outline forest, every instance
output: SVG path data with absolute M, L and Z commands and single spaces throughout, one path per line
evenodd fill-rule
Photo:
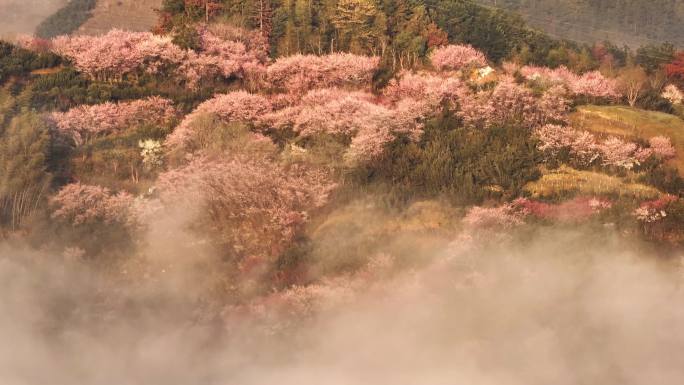
M 440 384 L 451 378 L 474 384 L 680 383 L 684 372 L 675 359 L 649 360 L 653 355 L 677 357 L 684 347 L 680 330 L 684 252 L 684 52 L 665 42 L 632 49 L 604 41 L 587 44 L 553 38 L 528 26 L 520 17 L 463 0 L 164 0 L 157 26 L 150 32 L 111 31 L 101 36 L 40 34 L 0 43 L 0 316 L 0 336 L 17 341 L 18 353 L 0 347 L 0 378 L 16 384 L 180 384 L 290 384 Z M 28 362 L 47 368 L 37 374 Z

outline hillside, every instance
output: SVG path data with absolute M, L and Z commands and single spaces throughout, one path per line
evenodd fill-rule
M 647 140 L 658 135 L 666 135 L 671 138 L 673 144 L 676 148 L 679 155 L 673 162 L 684 176 L 684 126 L 684 121 L 678 117 L 660 112 L 636 109 L 625 106 L 581 106 L 571 117 L 572 124 L 578 128 L 601 134 L 620 135 L 626 137 L 635 137 Z
M 478 3 L 519 13 L 533 26 L 541 29 L 555 37 L 592 44 L 592 43 L 607 40 L 620 45 L 626 44 L 634 48 L 645 45 L 670 42 L 680 47 L 684 47 L 684 3 L 680 1 L 660 0 L 495 0 L 477 0 Z
M 446 384 L 547 385 L 679 385 L 683 383 L 684 311 L 684 54 L 665 45 L 635 52 L 608 44 L 586 46 L 550 37 L 528 26 L 520 17 L 461 0 L 162 0 L 155 30 L 147 32 L 149 3 L 77 1 L 78 14 L 59 12 L 45 26 L 45 35 L 0 42 L 0 342 L 0 384 L 15 385 L 228 385 L 442 385 Z M 79 24 L 94 6 L 93 15 L 77 34 L 49 36 Z
M 80 26 L 76 32 L 77 34 L 96 35 L 103 34 L 114 28 L 135 31 L 148 31 L 154 26 L 157 20 L 157 15 L 154 10 L 161 6 L 162 0 L 98 0 L 96 7 L 92 10 L 92 15 L 84 24 Z
M 17 34 L 31 34 L 39 23 L 66 4 L 68 0 L 4 0 L 0 2 L 0 38 L 5 37 L 12 37 Z

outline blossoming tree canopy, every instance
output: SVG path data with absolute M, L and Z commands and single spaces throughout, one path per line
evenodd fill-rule
M 49 120 L 51 120 L 59 132 L 72 137 L 77 144 L 94 136 L 107 134 L 122 130 L 137 124 L 152 124 L 167 125 L 177 116 L 177 112 L 170 100 L 159 97 L 150 97 L 150 98 L 118 103 L 108 102 L 96 105 L 82 105 L 71 109 L 65 112 L 55 112 L 49 115 Z
M 239 154 L 225 154 L 217 158 L 200 155 L 191 160 L 188 164 L 160 175 L 156 185 L 163 203 L 173 206 L 185 205 L 205 207 L 203 212 L 212 214 L 199 219 L 211 222 L 210 228 L 215 229 L 239 257 L 255 256 L 272 259 L 288 245 L 298 230 L 308 219 L 307 212 L 325 204 L 334 186 L 323 172 L 300 165 L 284 166 L 267 157 Z
M 439 47 L 434 50 L 430 57 L 431 62 L 434 68 L 439 71 L 444 71 L 448 70 L 457 71 L 469 67 L 483 67 L 487 65 L 487 61 L 485 55 L 481 52 L 469 45 L 446 45 L 448 46 Z
M 251 49 L 242 41 L 225 40 L 215 35 L 206 29 L 199 29 L 200 48 L 197 52 L 180 48 L 172 42 L 172 36 L 161 36 L 146 32 L 133 32 L 113 30 L 103 36 L 60 36 L 51 41 L 53 51 L 70 59 L 78 70 L 95 79 L 104 80 L 121 80 L 128 76 L 136 76 L 142 73 L 156 74 L 163 70 L 171 70 L 179 79 L 183 79 L 189 87 L 196 87 L 201 79 L 220 75 L 226 78 L 233 76 L 244 77 L 253 72 L 262 72 L 267 58 L 263 53 L 263 48 L 256 45 Z
M 328 55 L 319 56 L 311 55 L 295 55 L 277 59 L 267 70 L 267 79 L 273 87 L 296 93 L 302 93 L 312 89 L 348 85 L 366 87 L 370 84 L 373 74 L 377 70 L 380 58 L 376 57 L 361 56 L 348 53 L 336 53 Z
M 211 114 L 215 116 L 220 120 L 227 123 L 232 122 L 243 122 L 249 124 L 258 124 L 259 120 L 263 118 L 265 114 L 271 111 L 272 107 L 268 99 L 261 95 L 249 93 L 245 91 L 236 91 L 231 93 L 217 95 L 210 99 L 202 103 L 192 112 L 186 116 L 180 124 L 167 139 L 166 145 L 172 147 L 182 147 L 188 144 L 192 140 L 194 133 L 192 126 L 192 122 L 200 116 L 207 114 Z

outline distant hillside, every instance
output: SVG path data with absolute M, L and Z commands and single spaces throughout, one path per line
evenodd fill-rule
M 659 44 L 666 40 L 684 48 L 684 1 L 664 0 L 475 0 L 480 4 L 519 12 L 533 26 L 541 29 L 554 36 L 581 42 L 592 43 L 596 41 L 607 40 L 636 47 L 648 44 Z
M 97 4 L 97 0 L 71 0 L 56 12 L 41 22 L 36 28 L 35 32 L 37 36 L 44 38 L 50 38 L 62 35 L 70 34 L 76 30 L 87 20 L 92 16 L 92 11 Z
M 40 22 L 66 4 L 68 0 L 0 0 L 0 37 L 11 37 L 16 34 L 26 33 L 31 34 Z
M 98 0 L 95 8 L 92 12 L 92 16 L 75 32 L 79 34 L 97 35 L 105 33 L 113 28 L 117 28 L 134 31 L 147 31 L 156 23 L 157 15 L 154 10 L 161 6 L 162 0 Z

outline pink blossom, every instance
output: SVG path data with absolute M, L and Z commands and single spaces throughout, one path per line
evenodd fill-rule
M 647 223 L 653 223 L 662 220 L 667 217 L 667 209 L 669 205 L 677 200 L 677 198 L 671 195 L 666 195 L 656 200 L 644 202 L 633 213 L 637 220 Z
M 638 146 L 634 143 L 624 141 L 616 137 L 612 137 L 599 144 L 598 147 L 602 155 L 603 163 L 605 165 L 620 167 L 627 169 L 631 169 L 639 163 L 635 156 Z
M 375 103 L 375 97 L 371 94 L 358 91 L 346 91 L 338 89 L 321 89 L 311 91 L 304 96 L 299 104 L 274 112 L 265 119 L 280 129 L 289 128 L 302 137 L 320 134 L 328 134 L 351 142 L 346 158 L 353 163 L 371 160 L 382 154 L 385 146 L 399 134 L 406 134 L 416 141 L 422 133 L 419 121 L 422 110 L 411 102 L 398 104 L 395 109 Z
M 433 67 L 439 71 L 450 70 L 457 71 L 465 67 L 472 66 L 481 67 L 486 65 L 487 61 L 485 55 L 481 52 L 469 45 L 449 45 L 437 48 L 431 54 L 430 59 Z
M 257 124 L 271 109 L 270 103 L 264 96 L 249 93 L 245 91 L 237 91 L 226 94 L 216 95 L 212 98 L 202 103 L 192 112 L 186 116 L 180 124 L 167 139 L 166 145 L 171 147 L 178 148 L 186 146 L 192 139 L 194 135 L 193 129 L 191 123 L 199 116 L 206 114 L 213 114 L 222 121 L 227 123 L 232 122 L 243 122 L 253 124 Z
M 292 93 L 301 94 L 314 88 L 335 87 L 352 85 L 357 86 L 368 86 L 379 63 L 379 58 L 354 55 L 347 53 L 336 53 L 324 56 L 304 55 L 297 55 L 280 58 L 267 68 L 267 79 L 272 86 Z
M 582 75 L 577 82 L 569 83 L 569 88 L 574 94 L 592 97 L 611 99 L 615 99 L 620 97 L 620 93 L 616 90 L 618 89 L 617 82 L 613 79 L 606 78 L 598 71 L 594 71 Z
M 96 105 L 84 105 L 73 108 L 66 112 L 57 112 L 50 114 L 48 118 L 54 125 L 58 131 L 75 139 L 76 143 L 98 135 L 104 135 L 123 130 L 134 125 L 143 124 L 153 124 L 166 125 L 173 121 L 177 113 L 170 100 L 159 97 L 151 97 L 145 99 L 116 103 L 108 102 Z
M 402 72 L 397 79 L 392 79 L 384 91 L 384 95 L 392 102 L 396 103 L 402 100 L 412 100 L 414 112 L 418 115 L 424 117 L 428 117 L 437 113 L 445 106 L 455 111 L 458 116 L 463 119 L 464 123 L 469 126 L 480 126 L 490 121 L 494 110 L 492 106 L 487 102 L 485 93 L 475 94 L 465 84 L 456 78 L 438 76 L 426 73 L 420 73 Z
M 565 221 L 576 221 L 585 220 L 612 206 L 612 202 L 601 198 L 583 197 L 579 197 L 557 204 L 553 204 L 541 202 L 524 198 L 520 198 L 514 201 L 514 205 L 530 215 L 544 220 Z
M 198 86 L 200 80 L 220 76 L 226 78 L 233 77 L 244 78 L 252 72 L 265 72 L 264 64 L 267 59 L 263 52 L 249 50 L 244 42 L 221 39 L 205 29 L 200 29 L 200 52 L 182 49 L 174 44 L 171 36 L 160 36 L 147 32 L 128 32 L 115 29 L 102 36 L 61 36 L 52 40 L 53 51 L 72 60 L 78 70 L 94 78 L 102 80 L 121 80 L 129 76 L 136 76 L 141 72 L 158 73 L 163 69 L 168 69 L 168 73 L 174 73 L 177 78 L 185 81 L 188 87 L 194 88 Z
M 535 97 L 529 89 L 520 85 L 516 84 L 512 78 L 506 77 L 499 82 L 489 98 L 489 104 L 493 110 L 492 117 L 492 121 L 499 122 L 515 121 L 519 120 L 523 121 L 526 125 L 535 125 L 538 115 Z
M 508 229 L 520 225 L 524 223 L 524 217 L 527 213 L 521 210 L 513 204 L 505 204 L 501 206 L 492 208 L 478 207 L 472 207 L 467 213 L 463 221 L 467 225 L 469 229 Z
M 588 132 L 584 131 L 579 131 L 571 127 L 549 124 L 538 128 L 534 131 L 534 135 L 539 141 L 538 147 L 540 151 L 544 151 L 552 157 L 556 157 L 562 150 L 567 149 L 576 161 L 584 165 L 588 165 L 594 162 L 600 155 L 600 151 L 594 136 Z
M 161 201 L 169 207 L 189 206 L 201 213 L 200 220 L 204 221 L 236 255 L 243 257 L 254 255 L 273 258 L 286 248 L 297 231 L 308 219 L 308 211 L 324 206 L 334 186 L 325 174 L 319 171 L 295 164 L 286 167 L 265 156 L 239 153 L 226 154 L 217 159 L 201 156 L 194 157 L 188 164 L 160 175 L 156 185 Z
M 126 192 L 120 192 L 114 195 L 109 189 L 98 186 L 92 186 L 76 183 L 65 186 L 51 199 L 51 203 L 55 208 L 51 217 L 77 225 L 103 223 L 109 223 L 130 224 L 132 219 L 129 215 L 134 202 L 134 197 Z
M 616 80 L 606 78 L 598 71 L 589 72 L 582 75 L 578 75 L 572 72 L 563 66 L 553 69 L 542 67 L 537 67 L 525 66 L 520 69 L 521 74 L 529 80 L 540 82 L 547 86 L 561 85 L 568 89 L 573 95 L 613 99 L 619 97 Z
M 649 139 L 649 144 L 650 148 L 657 157 L 661 159 L 666 160 L 676 157 L 676 150 L 672 144 L 670 138 L 663 136 L 657 136 Z

